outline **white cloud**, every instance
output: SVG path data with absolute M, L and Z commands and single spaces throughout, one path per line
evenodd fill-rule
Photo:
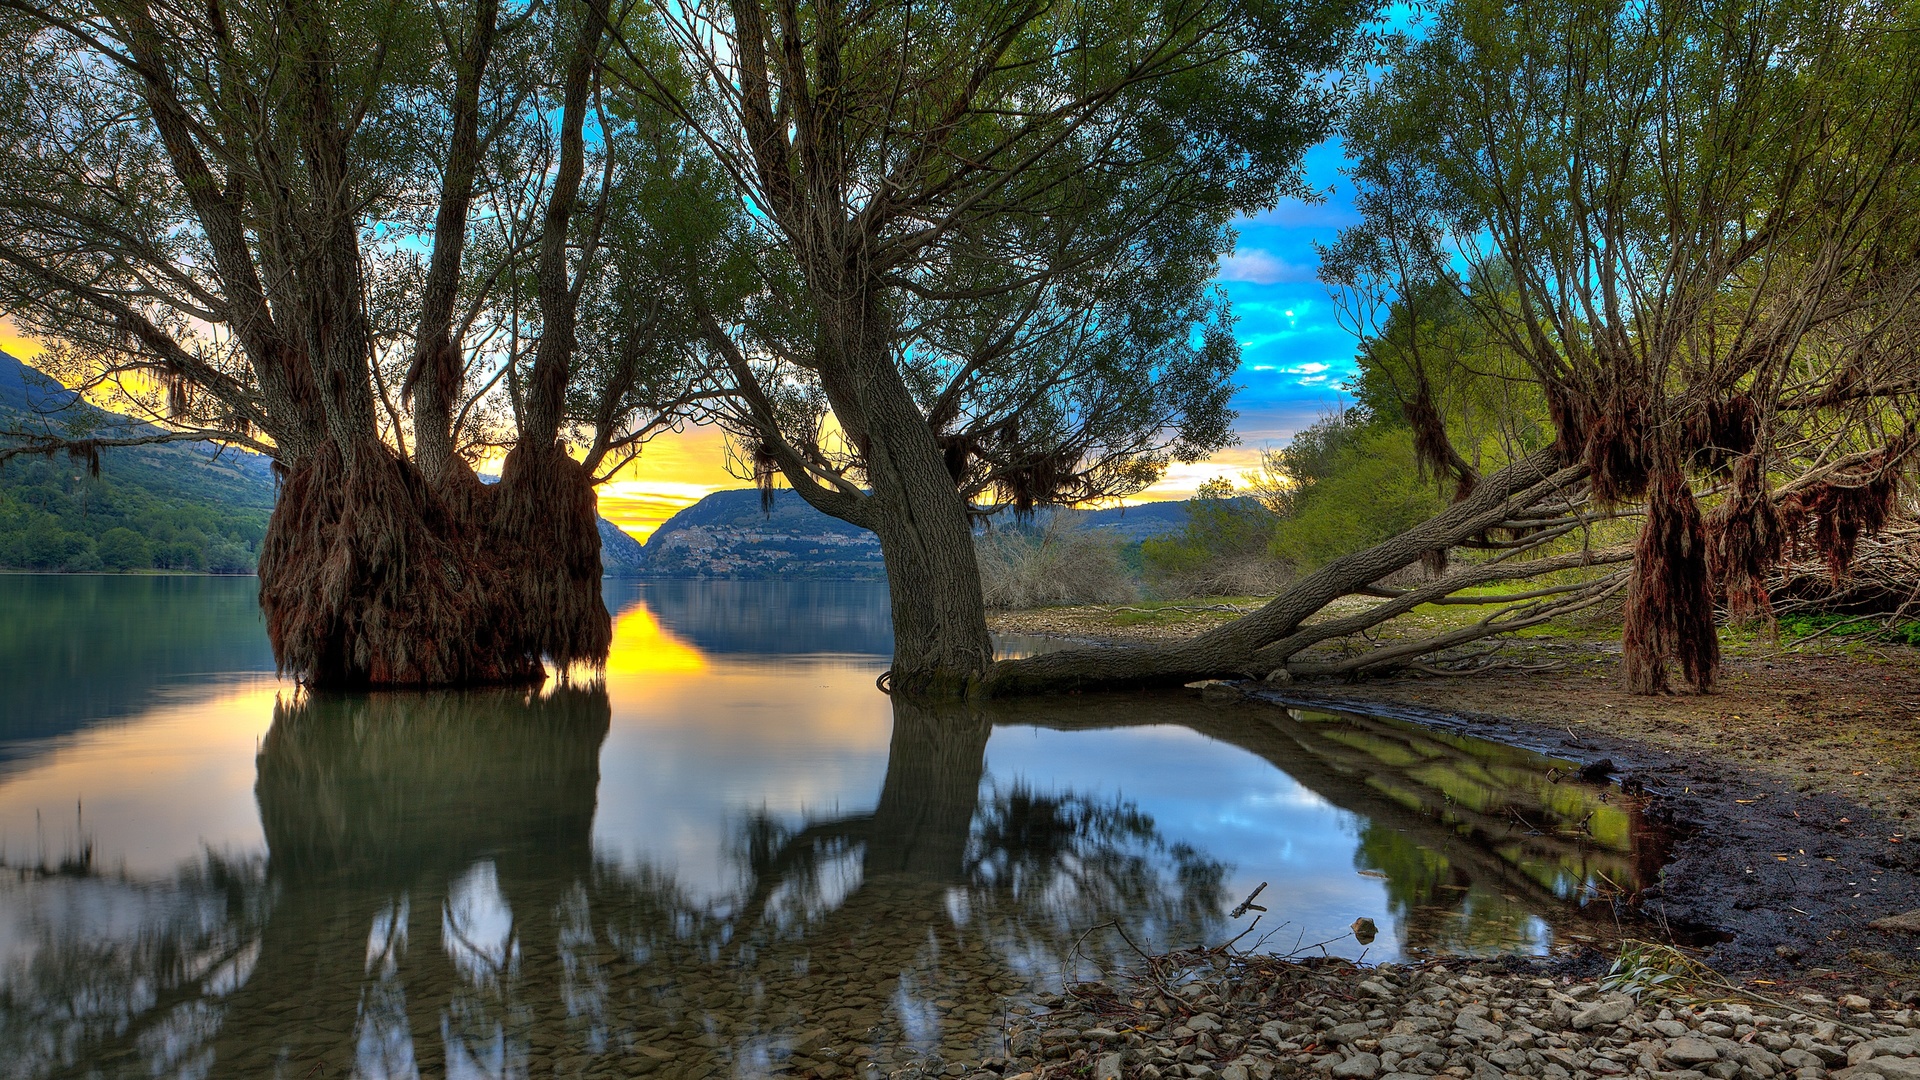
M 1246 248 L 1238 251 L 1222 260 L 1218 276 L 1220 280 L 1267 285 L 1282 283 L 1310 282 L 1316 280 L 1314 267 L 1289 262 L 1266 250 L 1255 248 Z

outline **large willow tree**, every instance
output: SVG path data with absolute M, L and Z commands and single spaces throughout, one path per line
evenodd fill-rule
M 112 444 L 202 436 L 272 454 L 284 480 L 260 558 L 261 601 L 279 665 L 307 682 L 332 685 L 466 683 L 540 678 L 543 662 L 597 661 L 609 646 L 592 484 L 625 461 L 683 396 L 674 379 L 691 327 L 670 286 L 697 252 L 712 186 L 659 115 L 609 108 L 600 85 L 612 11 L 567 0 L 554 4 L 212 0 L 11 0 L 0 6 L 0 174 L 0 310 L 57 345 L 51 366 L 72 385 L 111 386 L 165 429 L 80 436 L 53 426 L 16 434 L 12 448 L 93 455 Z M 483 484 L 473 466 L 500 460 L 499 483 Z
M 1297 187 L 1300 154 L 1331 127 L 1335 93 L 1318 75 L 1337 59 L 1361 5 L 1352 1 L 1177 0 L 1151 4 L 995 0 L 939 5 L 735 0 L 658 7 L 658 25 L 680 50 L 664 67 L 636 50 L 624 70 L 634 97 L 663 103 L 697 129 L 745 208 L 737 236 L 752 271 L 744 280 L 709 278 L 702 314 L 742 459 L 767 483 L 777 470 L 813 506 L 878 534 L 892 587 L 896 686 L 945 693 L 977 683 L 992 663 L 971 529 L 981 515 L 1136 492 L 1171 458 L 1199 458 L 1230 441 L 1229 383 L 1237 358 L 1229 314 L 1210 282 L 1233 218 Z

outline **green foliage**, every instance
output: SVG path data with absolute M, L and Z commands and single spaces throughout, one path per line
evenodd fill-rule
M 1778 630 L 1783 641 L 1817 635 L 1865 641 L 1878 641 L 1920 647 L 1920 620 L 1901 620 L 1880 616 L 1853 616 L 1833 614 L 1792 614 L 1779 617 Z
M 152 489 L 124 473 L 111 458 L 99 477 L 91 477 L 62 458 L 53 460 L 15 460 L 0 470 L 0 568 L 73 572 L 152 569 L 251 574 L 269 511 L 263 506 L 233 505 L 202 485 L 187 484 L 187 492 Z
M 1432 481 L 1423 477 L 1415 458 L 1412 433 L 1403 426 L 1374 421 L 1360 413 L 1350 411 L 1309 428 L 1282 454 L 1298 485 L 1289 515 L 1280 520 L 1272 536 L 1271 554 L 1303 574 L 1331 560 L 1386 540 L 1443 510 L 1447 503 Z
M 1187 520 L 1181 534 L 1147 539 L 1141 543 L 1142 573 L 1155 592 L 1166 595 L 1266 594 L 1279 586 L 1279 575 L 1267 557 L 1267 548 L 1278 516 L 1258 499 L 1235 495 L 1232 483 L 1223 480 L 1204 483 L 1186 506 Z

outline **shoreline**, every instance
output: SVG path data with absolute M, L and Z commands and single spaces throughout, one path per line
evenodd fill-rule
M 1511 669 L 1359 681 L 1301 680 L 1284 687 L 1252 682 L 1210 684 L 1201 691 L 1211 698 L 1384 715 L 1588 763 L 1607 759 L 1615 776 L 1657 795 L 1658 814 L 1674 831 L 1673 859 L 1639 899 L 1641 910 L 1684 941 L 1729 935 L 1711 946 L 1707 958 L 1719 970 L 1778 976 L 1818 969 L 1858 969 L 1898 983 L 1920 979 L 1920 826 L 1911 820 L 1920 809 L 1920 650 L 1895 645 L 1877 651 L 1835 647 L 1792 653 L 1751 641 L 1729 647 L 1722 684 L 1717 693 L 1637 697 L 1617 689 L 1618 646 L 1587 627 L 1585 635 L 1523 638 L 1502 643 L 1500 657 Z M 1073 608 L 996 615 L 995 631 L 1042 634 L 1097 645 L 1187 636 L 1233 614 L 1225 610 L 1176 625 L 1101 632 L 1112 610 Z

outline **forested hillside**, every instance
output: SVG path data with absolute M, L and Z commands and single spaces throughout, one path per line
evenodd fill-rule
M 251 574 L 275 493 L 266 459 L 193 443 L 102 450 L 97 476 L 80 460 L 19 456 L 0 466 L 0 568 L 69 571 L 160 569 Z M 142 426 L 85 403 L 50 378 L 4 353 L 0 353 L 0 428 L 34 431 L 92 425 L 118 431 Z

